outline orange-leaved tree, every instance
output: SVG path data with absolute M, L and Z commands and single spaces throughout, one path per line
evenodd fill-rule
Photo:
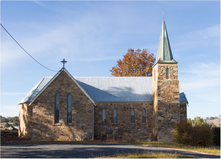
M 153 53 L 147 52 L 147 49 L 143 49 L 142 53 L 140 49 L 138 49 L 135 51 L 132 49 L 128 49 L 128 52 L 123 56 L 123 60 L 118 60 L 116 66 L 112 67 L 111 71 L 110 69 L 112 75 L 115 76 L 152 76 L 152 68 L 154 64 L 155 60 Z

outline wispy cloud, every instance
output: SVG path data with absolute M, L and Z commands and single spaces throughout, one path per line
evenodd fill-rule
M 188 66 L 187 68 L 180 71 L 181 74 L 179 78 L 182 83 L 182 87 L 186 90 L 192 90 L 200 88 L 211 87 L 215 86 L 219 87 L 220 85 L 220 65 L 217 63 L 195 63 L 193 64 Z
M 34 2 L 42 7 L 52 11 L 64 14 L 73 14 L 77 12 L 74 12 L 74 10 L 69 9 L 61 7 L 61 5 L 59 8 L 55 7 L 52 6 L 54 5 L 47 5 L 48 1 L 40 0 L 42 1 L 34 0 L 33 0 Z M 58 2 L 61 0 L 57 0 Z M 71 1 L 73 0 L 69 0 Z
M 42 28 L 42 24 L 39 24 L 27 22 L 27 30 L 37 30 L 26 36 L 16 36 L 16 40 L 32 55 L 36 58 L 41 60 L 44 64 L 44 61 L 53 60 L 54 57 L 61 58 L 73 59 L 73 57 L 82 61 L 99 61 L 113 59 L 116 57 L 118 58 L 117 51 L 119 52 L 123 51 L 118 49 L 126 40 L 131 39 L 123 26 L 114 28 L 112 23 L 116 23 L 114 19 L 109 19 L 105 16 L 93 12 L 94 16 L 87 13 L 87 15 L 77 18 L 72 21 L 67 20 L 63 19 L 63 22 L 55 23 L 47 25 Z M 2 66 L 6 67 L 12 63 L 20 62 L 28 56 L 23 51 L 10 39 L 9 39 L 8 35 L 4 34 L 2 42 L 2 46 L 1 50 L 2 54 Z M 112 14 L 106 13 L 104 15 L 110 15 Z M 39 29 L 41 31 L 39 34 Z
M 189 49 L 207 47 L 215 46 L 219 46 L 220 44 L 220 24 L 217 24 L 200 30 L 194 31 L 178 36 L 177 37 L 178 40 L 173 43 L 173 48 L 175 51 L 176 52 L 183 52 Z M 218 49 L 217 51 L 219 51 Z
M 211 26 L 202 30 L 191 32 L 182 36 L 182 40 L 183 39 L 186 41 L 192 39 L 190 42 L 192 43 L 197 42 L 201 42 L 199 43 L 206 42 L 210 42 L 211 44 L 211 41 L 207 41 L 212 39 L 210 38 L 218 38 L 220 35 L 220 24 L 216 24 L 216 25 Z M 216 41 L 215 45 L 219 44 L 219 41 Z M 194 38 L 194 42 L 193 40 Z M 198 41 L 195 41 L 196 40 Z
M 123 57 L 118 56 L 120 57 L 107 57 L 101 58 L 103 57 L 91 58 L 85 58 L 71 59 L 68 61 L 83 61 L 81 62 L 86 61 L 102 61 L 115 60 L 121 59 Z
M 14 95 L 24 95 L 28 93 L 0 93 L 1 95 L 5 95 L 9 96 Z

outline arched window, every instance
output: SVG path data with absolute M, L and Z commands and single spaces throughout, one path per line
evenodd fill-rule
M 169 68 L 166 68 L 166 79 L 169 79 Z
M 55 121 L 54 119 L 55 123 L 59 123 L 59 96 L 58 92 L 55 96 Z
M 113 111 L 113 123 L 117 123 L 117 110 L 115 108 Z
M 142 123 L 146 123 L 146 111 L 143 107 L 142 114 Z
M 106 123 L 106 110 L 104 108 L 102 111 L 102 123 Z
M 72 95 L 70 94 L 68 94 L 67 103 L 67 123 L 72 123 Z
M 131 111 L 131 123 L 135 123 L 135 112 L 133 108 Z

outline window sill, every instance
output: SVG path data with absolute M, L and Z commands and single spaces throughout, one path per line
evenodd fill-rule
M 120 123 L 99 123 L 99 125 L 108 125 L 106 124 L 113 125 L 118 125 Z
M 106 125 L 108 123 L 98 123 L 101 125 Z
M 54 123 L 53 126 L 61 126 L 63 124 L 61 123 Z
M 75 124 L 71 123 L 66 123 L 66 126 L 73 126 Z

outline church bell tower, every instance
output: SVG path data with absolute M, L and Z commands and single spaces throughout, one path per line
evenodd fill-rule
M 178 70 L 177 61 L 174 60 L 171 49 L 170 45 L 167 31 L 165 21 L 163 20 L 158 48 L 156 60 L 155 64 L 152 71 L 153 77 L 153 83 L 152 88 L 153 96 L 152 94 L 153 102 L 153 126 L 152 135 L 153 139 L 162 142 L 170 142 L 174 140 L 173 136 L 174 126 L 178 123 L 180 123 L 180 102 L 179 89 Z

